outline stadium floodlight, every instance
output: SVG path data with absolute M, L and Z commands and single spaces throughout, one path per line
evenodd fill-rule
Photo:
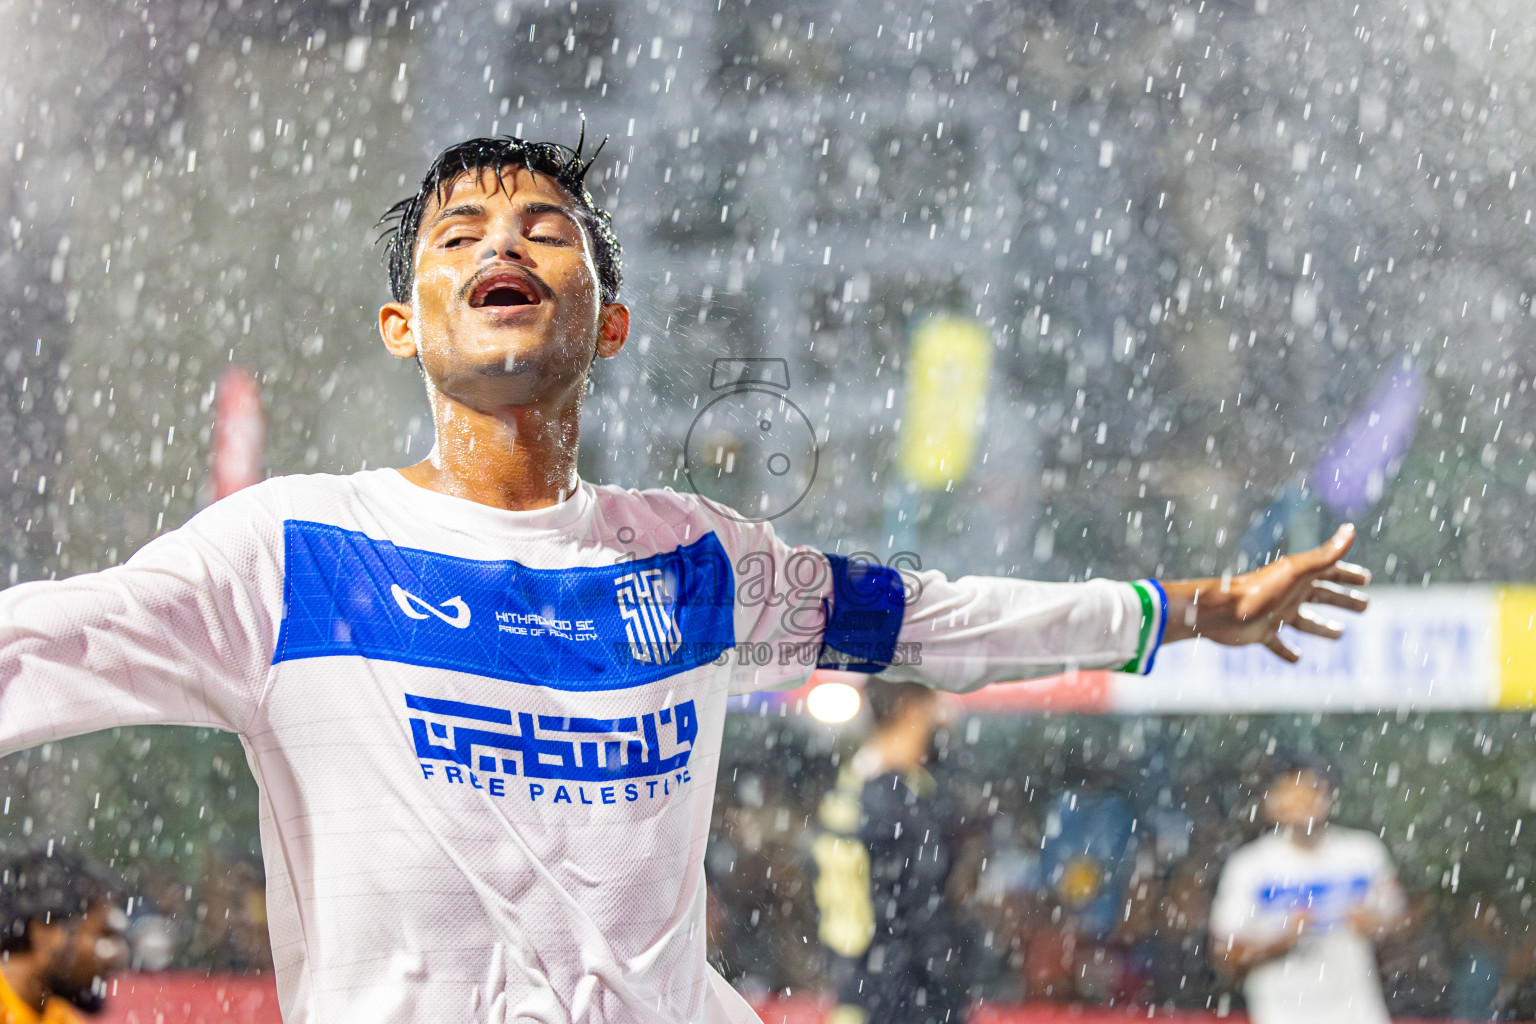
M 859 711 L 861 704 L 860 690 L 844 682 L 823 682 L 812 688 L 806 698 L 806 706 L 813 717 L 822 722 L 830 724 L 839 724 L 851 720 Z

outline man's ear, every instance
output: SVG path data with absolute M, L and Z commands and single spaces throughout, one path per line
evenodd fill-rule
M 603 304 L 600 314 L 596 354 L 603 358 L 612 358 L 621 350 L 627 339 L 630 321 L 630 313 L 625 305 L 617 303 Z
M 387 350 L 396 357 L 406 359 L 417 357 L 419 353 L 413 329 L 411 307 L 405 303 L 390 302 L 381 307 L 379 317 L 380 332 Z

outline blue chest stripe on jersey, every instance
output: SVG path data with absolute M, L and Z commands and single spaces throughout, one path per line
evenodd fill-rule
M 833 584 L 833 597 L 827 613 L 819 666 L 868 673 L 878 672 L 892 664 L 904 615 L 905 592 L 900 573 L 892 568 L 827 553 Z
M 1322 878 L 1307 882 L 1272 882 L 1262 883 L 1258 886 L 1257 895 L 1259 904 L 1266 907 L 1279 907 L 1283 909 L 1319 906 L 1325 903 L 1342 901 L 1357 902 L 1367 895 L 1371 887 L 1371 880 L 1366 875 L 1346 878 Z
M 285 608 L 273 662 L 346 655 L 438 668 L 569 691 L 613 690 L 651 683 L 713 661 L 734 645 L 734 578 L 726 554 L 713 532 L 670 552 L 609 566 L 540 570 L 510 560 L 482 561 L 400 546 L 326 524 L 291 519 L 285 523 Z M 487 720 L 509 725 L 510 717 Z

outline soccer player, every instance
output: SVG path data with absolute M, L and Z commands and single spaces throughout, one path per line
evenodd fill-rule
M 871 736 L 841 769 L 836 786 L 823 800 L 817 814 L 823 830 L 811 847 L 816 869 L 814 892 L 819 916 L 819 936 L 827 954 L 839 1004 L 828 1018 L 829 1024 L 961 1024 L 975 964 L 966 962 L 967 925 L 954 911 L 947 891 L 961 850 L 935 780 L 926 769 L 930 748 L 947 715 L 935 690 L 915 683 L 891 683 L 876 679 L 864 688 L 874 728 Z
M 1273 777 L 1263 799 L 1264 814 L 1275 830 L 1234 853 L 1222 873 L 1211 913 L 1212 956 L 1232 974 L 1245 976 L 1244 990 L 1251 1019 L 1257 1024 L 1390 1024 L 1372 946 L 1397 926 L 1404 911 L 1404 900 L 1386 846 L 1373 834 L 1328 824 L 1336 791 L 1324 768 L 1303 760 L 1282 768 Z
M 72 851 L 51 847 L 0 857 L 0 1024 L 77 1024 L 82 1019 L 74 1010 L 96 1013 L 104 1007 L 107 995 L 106 978 L 126 966 L 128 946 L 124 936 L 127 914 L 116 904 L 117 884 L 104 870 Z
M 396 357 L 418 360 L 435 418 L 436 447 L 409 468 L 273 479 L 215 504 L 112 570 L 0 593 L 0 750 L 106 727 L 149 722 L 218 726 L 241 736 L 259 787 L 275 973 L 287 1021 L 682 1021 L 750 1019 L 749 1010 L 705 964 L 703 861 L 728 694 L 796 682 L 807 670 L 792 653 L 813 644 L 822 663 L 958 690 L 1067 665 L 1148 671 L 1161 640 L 1203 635 L 1221 643 L 1261 643 L 1294 660 L 1277 633 L 1282 624 L 1332 638 L 1340 629 L 1301 610 L 1306 601 L 1362 610 L 1364 572 L 1340 563 L 1353 535 L 1346 528 L 1323 547 L 1223 581 L 1050 584 L 898 572 L 783 544 L 768 525 L 741 521 L 691 495 L 593 485 L 577 478 L 578 426 L 591 363 L 620 353 L 630 321 L 619 299 L 619 242 L 583 183 L 590 161 L 566 147 L 501 138 L 455 144 L 433 162 L 417 194 L 395 206 L 387 257 L 393 298 L 379 313 L 384 344 Z

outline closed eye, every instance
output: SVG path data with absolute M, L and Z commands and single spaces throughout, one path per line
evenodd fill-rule
M 448 248 L 458 247 L 460 245 L 473 242 L 474 238 L 470 236 L 453 236 L 443 242 L 443 247 Z

